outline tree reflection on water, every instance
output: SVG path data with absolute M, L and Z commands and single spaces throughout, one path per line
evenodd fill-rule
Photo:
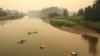
M 97 45 L 99 41 L 99 39 L 98 38 L 88 37 L 83 37 L 84 39 L 88 41 L 89 47 L 89 52 L 94 56 L 96 56 L 97 52 Z

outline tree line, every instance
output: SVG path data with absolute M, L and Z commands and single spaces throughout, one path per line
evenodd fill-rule
M 7 10 L 9 9 L 4 10 L 3 8 L 0 8 L 0 17 L 2 17 L 12 15 L 22 15 L 23 13 L 16 10 Z
M 39 11 L 29 11 L 28 14 L 29 15 L 35 16 L 36 18 L 36 16 L 42 18 L 51 18 L 60 16 L 63 17 L 67 17 L 68 15 L 68 10 L 65 8 L 52 7 L 48 7 L 50 8 L 45 8 Z
M 86 20 L 93 21 L 100 21 L 100 0 L 95 0 L 93 5 L 91 6 L 89 6 L 83 9 L 82 7 L 79 11 L 78 10 L 77 16 L 84 16 L 85 21 Z

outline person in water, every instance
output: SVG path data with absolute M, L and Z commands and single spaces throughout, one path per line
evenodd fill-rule
M 18 44 L 22 44 L 27 40 L 19 40 L 21 41 L 17 42 Z
M 29 32 L 26 34 L 31 35 L 33 33 L 37 34 L 37 31 L 33 31 L 35 32 Z
M 77 52 L 76 51 L 72 51 L 71 54 L 71 56 L 77 56 Z

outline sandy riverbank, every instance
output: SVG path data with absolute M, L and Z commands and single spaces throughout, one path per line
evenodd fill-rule
M 82 35 L 83 34 L 91 34 L 95 36 L 100 37 L 100 33 L 99 33 L 92 29 L 86 27 L 80 26 L 73 26 L 75 27 L 69 26 L 71 27 L 67 26 L 69 27 L 56 27 L 58 28 L 65 31 L 73 33 Z

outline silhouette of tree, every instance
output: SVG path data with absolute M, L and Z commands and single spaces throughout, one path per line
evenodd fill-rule
M 74 11 L 72 16 L 77 16 L 77 13 L 75 12 Z
M 66 17 L 68 16 L 68 12 L 67 9 L 64 9 L 63 12 L 63 16 Z
M 5 16 L 7 16 L 7 14 L 1 7 L 0 9 L 0 17 Z
M 79 10 L 77 14 L 79 16 L 84 16 L 84 9 L 83 8 Z
M 56 17 L 59 16 L 58 13 L 51 13 L 47 16 L 50 18 Z
M 100 0 L 95 0 L 95 4 L 94 2 L 93 6 L 89 6 L 86 8 L 85 9 L 85 18 L 86 20 L 95 21 L 100 21 Z

